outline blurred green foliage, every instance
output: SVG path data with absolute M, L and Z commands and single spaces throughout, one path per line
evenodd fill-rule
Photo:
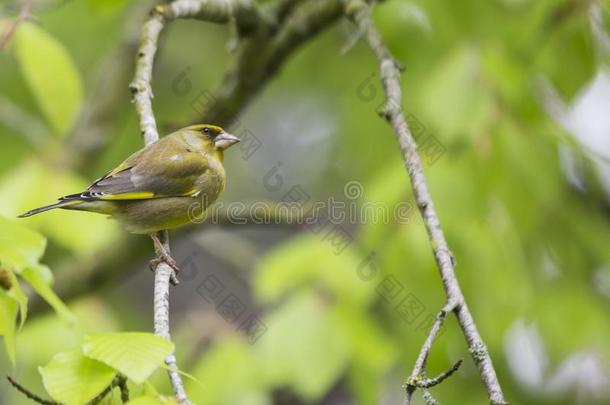
M 406 69 L 403 76 L 404 107 L 421 150 L 430 189 L 457 266 L 458 276 L 479 330 L 488 345 L 508 400 L 516 404 L 601 404 L 610 401 L 607 382 L 610 378 L 610 236 L 608 200 L 592 161 L 610 152 L 602 147 L 588 152 L 574 134 L 545 111 L 540 82 L 550 83 L 569 107 L 580 101 L 597 75 L 608 74 L 608 54 L 591 30 L 591 4 L 601 5 L 601 29 L 609 36 L 610 3 L 573 0 L 514 0 L 474 1 L 389 0 L 377 7 L 375 18 L 388 45 Z M 250 234 L 232 226 L 231 255 L 240 259 L 242 270 L 202 254 L 195 256 L 206 275 L 217 263 L 227 289 L 232 276 L 244 282 L 246 293 L 239 297 L 264 323 L 263 333 L 253 338 L 236 322 L 226 322 L 216 303 L 199 296 L 203 275 L 172 290 L 181 302 L 171 311 L 178 361 L 187 373 L 187 392 L 197 402 L 209 404 L 401 403 L 402 386 L 444 296 L 425 230 L 417 212 L 396 143 L 389 128 L 375 113 L 384 101 L 375 62 L 362 43 L 342 56 L 338 54 L 354 30 L 343 20 L 300 50 L 239 120 L 237 135 L 248 129 L 263 145 L 250 158 L 233 149 L 227 155 L 228 186 L 224 202 L 280 199 L 296 184 L 318 201 L 343 194 L 348 181 L 358 181 L 364 190 L 357 203 L 412 204 L 407 221 L 368 221 L 347 227 L 352 243 L 339 254 L 324 236 L 305 230 L 283 233 L 272 227 L 258 226 Z M 0 355 L 0 368 L 34 391 L 71 404 L 91 399 L 120 372 L 128 376 L 134 404 L 165 403 L 156 392 L 171 393 L 164 370 L 156 371 L 167 348 L 135 340 L 130 342 L 152 351 L 127 350 L 132 335 L 119 335 L 123 345 L 112 339 L 93 350 L 91 336 L 114 336 L 110 332 L 151 329 L 150 278 L 142 264 L 118 263 L 126 275 L 108 288 L 94 288 L 65 304 L 52 292 L 52 279 L 75 278 L 116 251 L 129 248 L 129 240 L 113 221 L 86 213 L 58 211 L 16 222 L 15 215 L 79 190 L 142 145 L 127 87 L 136 54 L 115 53 L 132 41 L 149 5 L 117 0 L 35 1 L 34 20 L 21 25 L 0 59 L 0 333 L 7 351 Z M 189 20 L 172 23 L 164 32 L 154 74 L 155 111 L 161 131 L 165 133 L 192 119 L 196 97 L 215 88 L 233 57 L 225 50 L 231 33 L 224 27 Z M 432 391 L 442 403 L 484 404 L 487 398 L 456 321 L 449 319 L 430 356 L 429 374 L 436 374 L 460 358 L 467 359 L 459 372 Z M 37 292 L 60 316 L 39 309 L 25 323 L 28 305 Z M 0 385 L 0 403 L 21 404 L 27 400 L 7 385 Z M 571 178 L 562 150 L 583 164 L 578 183 Z M 19 7 L 1 3 L 0 31 L 3 33 Z M 283 183 L 277 191 L 266 188 L 265 177 L 277 165 Z M 102 140 L 103 149 L 87 155 L 85 164 L 75 163 L 87 144 Z M 178 252 L 195 249 L 187 237 L 173 240 Z M 99 121 L 89 119 L 101 99 L 109 100 Z M 431 141 L 442 154 L 429 155 Z M 106 402 L 121 403 L 117 391 Z M 213 232 L 213 226 L 192 232 Z M 104 75 L 119 70 L 122 77 Z M 99 135 L 92 126 L 105 126 Z M 68 392 L 64 378 L 72 378 Z

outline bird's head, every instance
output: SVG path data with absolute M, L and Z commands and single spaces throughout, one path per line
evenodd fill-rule
M 223 151 L 236 143 L 240 142 L 240 139 L 233 135 L 227 132 L 222 128 L 218 126 L 206 124 L 200 124 L 196 125 L 192 125 L 183 129 L 195 135 L 210 149 L 214 149 L 218 151 Z

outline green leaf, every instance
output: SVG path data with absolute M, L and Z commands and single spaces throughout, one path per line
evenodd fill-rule
M 25 160 L 3 176 L 0 182 L 0 213 L 9 216 L 15 216 L 33 208 L 55 202 L 58 196 L 80 191 L 87 187 L 87 182 L 69 171 L 57 167 L 53 168 L 47 164 L 34 158 Z M 48 212 L 19 220 L 20 225 L 25 224 L 39 230 L 50 240 L 78 255 L 87 256 L 99 250 L 100 246 L 116 240 L 120 235 L 118 224 L 114 221 L 110 221 L 102 215 L 95 215 L 85 212 L 58 210 Z
M 5 348 L 9 359 L 14 367 L 15 363 L 15 353 L 16 349 L 15 344 L 15 325 L 18 308 L 17 303 L 2 290 L 0 288 L 0 336 L 3 336 Z
M 479 49 L 473 46 L 461 46 L 446 55 L 438 66 L 429 73 L 422 102 L 423 111 L 422 121 L 434 123 L 434 127 L 428 128 L 443 142 L 455 139 L 462 140 L 468 136 L 474 137 L 482 130 L 493 116 L 494 101 L 487 89 L 482 85 Z M 440 115 L 444 116 L 442 120 L 434 120 Z
M 15 36 L 16 53 L 23 75 L 40 107 L 55 132 L 59 135 L 66 135 L 71 128 L 74 122 L 82 101 L 82 85 L 79 73 L 65 46 L 37 25 L 29 22 L 23 22 L 19 27 Z
M 11 221 L 0 215 L 0 229 L 3 229 L 0 233 L 0 263 L 14 272 L 19 273 L 26 267 L 37 265 L 39 260 L 44 252 L 46 244 L 45 238 L 37 232 L 33 231 L 14 221 Z
M 374 204 L 380 201 L 384 202 L 389 207 L 393 216 L 392 221 L 397 223 L 390 226 L 383 221 L 365 221 L 362 225 L 360 232 L 360 242 L 366 250 L 366 252 L 379 251 L 383 246 L 383 240 L 391 234 L 394 233 L 397 226 L 409 226 L 419 218 L 419 213 L 417 207 L 409 194 L 405 189 L 403 185 L 409 182 L 408 175 L 404 171 L 404 165 L 402 161 L 392 161 L 387 164 L 380 166 L 364 185 L 366 193 L 363 197 L 363 204 Z M 397 207 L 404 207 L 404 211 L 401 212 L 399 217 Z
M 24 365 L 28 364 L 45 365 L 52 356 L 57 353 L 71 350 L 80 346 L 86 334 L 117 330 L 120 326 L 110 308 L 96 296 L 91 295 L 77 300 L 69 306 L 78 321 L 72 324 L 58 320 L 57 315 L 51 311 L 46 314 L 29 319 L 27 324 L 18 335 L 18 346 L 17 357 Z M 44 340 L 44 344 L 39 343 Z
M 289 386 L 309 402 L 316 402 L 335 384 L 347 366 L 350 356 L 349 339 L 325 306 L 321 299 L 312 294 L 298 294 L 265 319 L 268 329 L 263 338 L 258 341 L 255 347 L 258 356 L 258 364 L 266 364 L 260 371 L 268 382 L 276 387 Z
M 202 385 L 201 381 L 191 374 L 178 369 L 179 370 L 176 370 L 177 373 L 182 376 L 186 379 L 188 379 L 202 386 Z M 163 369 L 167 371 L 172 371 L 172 368 L 167 365 L 168 364 L 163 363 L 159 366 Z
M 89 401 L 110 385 L 116 373 L 113 369 L 97 361 L 84 357 L 79 349 L 70 351 L 59 353 L 53 357 L 51 361 L 44 367 L 40 367 L 39 371 L 42 376 L 44 387 L 52 398 L 68 405 L 81 405 Z
M 142 389 L 142 393 L 146 396 L 151 396 L 156 397 L 160 394 L 159 393 L 154 386 L 150 381 L 146 381 L 143 385 Z
M 21 275 L 31 286 L 55 311 L 63 319 L 70 323 L 74 323 L 76 319 L 69 309 L 63 302 L 54 292 L 51 288 L 50 272 L 47 266 L 41 265 L 37 265 L 28 268 L 23 271 Z
M 333 250 L 333 246 L 316 235 L 305 234 L 294 238 L 274 249 L 260 261 L 254 284 L 257 296 L 265 302 L 276 300 L 289 292 L 313 285 L 317 286 L 322 285 L 327 291 L 344 300 L 359 306 L 365 305 L 373 299 L 374 289 L 360 276 L 358 271 L 363 259 L 358 257 L 356 251 L 348 245 L 339 255 Z
M 397 350 L 379 323 L 372 318 L 363 316 L 360 312 L 354 311 L 353 308 L 347 305 L 334 307 L 331 313 L 333 316 L 334 322 L 343 332 L 347 336 L 349 336 L 348 343 L 350 350 L 353 354 L 352 359 L 353 362 L 365 365 L 366 369 L 373 371 L 379 375 L 385 369 L 391 365 L 393 360 L 398 356 Z
M 203 385 L 195 381 L 186 381 L 187 389 L 195 403 L 220 404 L 261 405 L 270 404 L 260 369 L 260 364 L 245 339 L 231 338 L 218 343 L 199 360 L 193 372 Z M 238 391 L 235 387 L 239 387 Z
M 174 345 L 170 341 L 150 333 L 136 332 L 128 332 L 126 333 L 113 333 L 95 334 L 86 336 L 82 348 L 83 352 L 86 356 L 104 363 L 114 368 L 139 385 L 144 383 L 157 368 L 163 363 L 164 359 L 174 351 Z
M 20 330 L 23 326 L 27 317 L 28 298 L 23 291 L 16 276 L 13 272 L 7 270 L 10 282 L 11 282 L 11 289 L 7 292 L 8 296 L 12 298 L 19 304 L 20 320 L 20 324 L 19 328 Z
M 115 14 L 125 7 L 125 5 L 129 3 L 127 0 L 88 0 L 88 5 L 92 10 L 96 16 L 100 17 L 104 17 L 109 15 L 113 15 Z

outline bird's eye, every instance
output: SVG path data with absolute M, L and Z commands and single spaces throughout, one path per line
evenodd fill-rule
M 209 134 L 210 130 L 208 127 L 204 127 L 203 129 L 203 133 L 208 134 Z

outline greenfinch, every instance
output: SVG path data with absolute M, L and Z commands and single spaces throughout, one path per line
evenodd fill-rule
M 204 210 L 217 199 L 225 187 L 226 174 L 223 165 L 223 151 L 238 142 L 238 138 L 213 125 L 193 125 L 179 130 L 158 140 L 134 153 L 114 169 L 95 181 L 83 192 L 64 196 L 56 203 L 31 210 L 18 217 L 27 217 L 56 208 L 87 211 L 104 214 L 114 217 L 131 233 L 151 235 L 157 249 L 165 261 L 177 270 L 175 263 L 165 252 L 156 235 L 157 231 L 179 227 L 189 223 L 193 205 Z

